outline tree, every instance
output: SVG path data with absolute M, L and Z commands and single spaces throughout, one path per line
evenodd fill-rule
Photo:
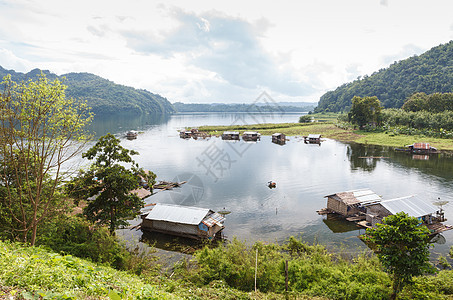
M 361 128 L 368 124 L 372 123 L 376 124 L 380 124 L 381 120 L 381 114 L 382 108 L 379 99 L 376 97 L 366 97 L 360 98 L 362 97 L 355 96 L 352 100 L 352 106 L 350 111 L 348 115 L 349 120 L 351 123 L 359 125 Z
M 418 276 L 431 269 L 429 262 L 429 229 L 425 226 L 421 225 L 418 219 L 401 212 L 384 218 L 382 224 L 378 224 L 373 228 L 367 229 L 366 233 L 365 240 L 375 245 L 377 254 L 385 270 L 392 276 L 393 282 L 393 290 L 392 299 L 395 299 L 397 294 L 405 284 L 410 283 L 413 276 Z
M 68 185 L 70 194 L 79 200 L 81 199 L 88 200 L 87 205 L 84 209 L 84 213 L 88 219 L 101 224 L 105 224 L 109 226 L 109 231 L 113 235 L 115 229 L 122 225 L 127 225 L 125 218 L 137 216 L 144 204 L 143 200 L 131 191 L 139 187 L 140 181 L 145 180 L 151 190 L 154 183 L 156 175 L 151 172 L 146 172 L 135 163 L 131 156 L 139 153 L 135 151 L 123 148 L 120 144 L 120 140 L 109 133 L 99 139 L 97 143 L 86 152 L 82 154 L 82 157 L 94 161 L 88 170 L 84 171 Z M 130 169 L 126 168 L 123 164 L 131 164 Z
M 19 83 L 13 82 L 10 76 L 5 76 L 2 83 L 4 90 L 0 94 L 0 156 L 2 160 L 0 164 L 0 207 L 2 220 L 1 225 L 8 230 L 10 237 L 18 237 L 23 241 L 35 245 L 37 228 L 43 221 L 56 215 L 62 208 L 61 202 L 63 198 L 59 194 L 60 185 L 64 175 L 62 168 L 63 164 L 80 152 L 88 136 L 84 130 L 84 126 L 92 120 L 92 114 L 84 101 L 77 101 L 64 95 L 66 87 L 58 79 L 50 83 L 44 74 L 37 76 L 36 80 Z

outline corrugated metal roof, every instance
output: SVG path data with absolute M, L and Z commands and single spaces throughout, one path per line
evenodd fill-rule
M 259 133 L 255 131 L 256 132 L 252 132 L 250 131 L 248 132 L 244 132 L 243 135 L 256 135 Z
M 226 134 L 239 135 L 239 132 L 235 131 L 226 131 L 222 134 Z
M 382 201 L 380 204 L 393 214 L 400 212 L 405 212 L 410 216 L 418 218 L 424 216 L 431 214 L 434 214 L 438 210 L 435 206 L 418 197 L 410 196 L 409 197 L 399 198 L 390 200 Z
M 281 133 L 276 133 L 272 134 L 272 136 L 278 136 L 283 134 Z
M 157 203 L 153 208 L 146 217 L 146 219 L 151 220 L 155 220 L 171 222 L 184 224 L 197 225 L 203 220 L 210 211 L 210 209 L 182 206 L 169 204 L 165 204 Z
M 413 146 L 414 149 L 418 149 L 429 150 L 430 148 L 430 144 L 428 143 L 414 143 Z
M 309 134 L 308 136 L 309 140 L 311 138 L 318 139 L 322 136 L 319 134 Z
M 382 198 L 370 189 L 361 189 L 357 190 L 353 190 L 334 194 L 326 196 L 324 197 L 334 197 L 348 205 L 361 204 L 363 204 L 361 205 L 372 203 L 379 202 L 383 199 Z

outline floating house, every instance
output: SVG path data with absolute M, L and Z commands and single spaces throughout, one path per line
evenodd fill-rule
M 383 218 L 400 212 L 403 212 L 420 220 L 420 223 L 423 224 L 429 228 L 433 234 L 452 229 L 450 225 L 446 225 L 439 223 L 446 221 L 443 210 L 437 208 L 420 197 L 412 196 L 398 198 L 384 201 L 368 205 L 366 209 L 366 227 L 373 227 L 378 223 L 382 223 Z
M 320 144 L 321 142 L 321 135 L 319 134 L 309 134 L 309 135 L 304 137 L 304 142 L 307 143 Z
M 209 209 L 203 208 L 182 206 L 169 204 L 159 204 L 152 205 L 152 210 L 142 215 L 142 222 L 141 226 L 142 230 L 146 230 L 201 240 L 204 239 L 213 239 L 219 236 L 224 227 L 225 218 L 221 215 Z
M 256 141 L 260 140 L 260 133 L 256 132 L 244 132 L 242 135 L 242 139 L 245 141 Z
M 275 133 L 273 134 L 272 135 L 272 142 L 274 143 L 281 144 L 285 144 L 286 142 L 286 136 L 282 133 Z
M 437 149 L 429 145 L 431 144 L 428 143 L 415 143 L 411 145 L 407 145 L 406 147 L 408 150 L 409 151 L 413 153 L 425 154 L 436 153 L 437 151 Z
M 360 189 L 358 190 L 354 190 L 343 192 L 337 193 L 330 195 L 325 196 L 327 199 L 327 208 L 318 212 L 322 214 L 325 213 L 336 213 L 345 217 L 349 217 L 361 215 L 364 217 L 366 210 L 365 205 L 382 201 L 381 197 L 369 189 Z
M 233 131 L 226 131 L 221 135 L 222 139 L 223 140 L 239 140 L 239 132 Z
M 183 130 L 185 131 L 181 131 L 180 134 L 180 138 L 185 138 L 183 139 L 190 138 L 192 137 L 192 132 L 189 130 Z
M 138 132 L 133 130 L 129 131 L 126 134 L 126 138 L 129 139 L 136 139 L 138 134 Z

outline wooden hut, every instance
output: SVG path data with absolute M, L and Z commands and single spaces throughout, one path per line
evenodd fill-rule
M 276 133 L 272 134 L 272 142 L 275 143 L 280 144 L 284 144 L 286 142 L 286 138 L 285 134 L 281 133 Z
M 138 132 L 134 130 L 130 130 L 132 131 L 128 131 L 126 134 L 126 138 L 129 139 L 136 139 L 138 135 Z
M 320 144 L 321 142 L 321 135 L 319 134 L 309 134 L 309 135 L 304 137 L 304 142 L 307 143 Z
M 142 221 L 141 228 L 145 230 L 186 237 L 196 239 L 214 239 L 223 230 L 225 218 L 221 215 L 209 209 L 203 208 L 182 206 L 169 204 L 162 204 L 158 203 L 152 207 L 151 211 L 142 215 Z
M 223 140 L 239 140 L 239 132 L 233 131 L 226 131 L 221 135 L 222 139 Z
M 355 190 L 337 193 L 330 195 L 325 196 L 327 199 L 327 211 L 339 214 L 345 217 L 353 216 L 359 214 L 364 214 L 366 210 L 363 205 L 382 201 L 381 197 L 369 189 L 361 189 L 359 190 Z
M 429 145 L 431 144 L 427 143 L 414 143 L 414 144 L 406 146 L 410 152 L 414 153 L 425 154 L 436 153 L 437 151 L 437 149 Z
M 256 141 L 260 140 L 260 133 L 256 132 L 244 132 L 242 135 L 242 139 L 245 141 Z
M 412 196 L 405 197 L 388 200 L 377 203 L 371 204 L 366 207 L 366 221 L 370 226 L 374 226 L 378 223 L 382 223 L 383 218 L 400 212 L 404 212 L 410 216 L 414 217 L 420 220 L 420 223 L 426 225 L 430 230 L 431 228 L 433 234 L 451 229 L 451 226 L 441 224 L 439 223 L 445 221 L 443 210 L 437 208 L 420 197 Z
M 185 138 L 183 139 L 190 138 L 192 137 L 192 132 L 189 130 L 183 130 L 185 131 L 181 131 L 180 134 L 180 138 Z

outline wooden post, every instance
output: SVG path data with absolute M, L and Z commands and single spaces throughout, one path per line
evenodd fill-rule
M 286 260 L 285 265 L 285 291 L 288 292 L 288 260 Z
M 258 253 L 258 249 L 256 249 L 256 257 L 255 272 L 255 293 L 257 290 L 257 269 Z

